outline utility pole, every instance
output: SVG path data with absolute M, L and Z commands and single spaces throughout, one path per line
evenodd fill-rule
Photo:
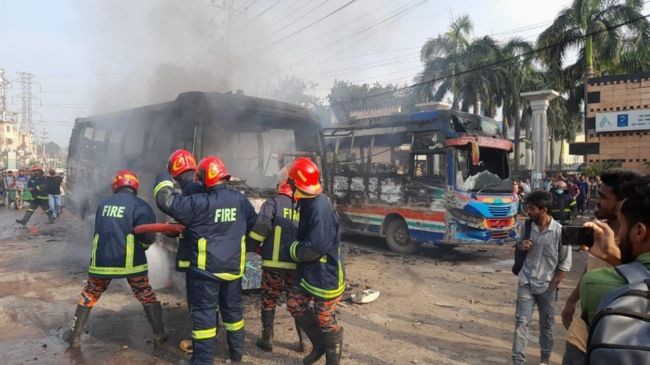
M 234 22 L 233 21 L 235 13 L 239 13 L 244 14 L 244 11 L 235 9 L 234 4 L 234 0 L 223 0 L 220 5 L 215 3 L 217 2 L 213 0 L 213 7 L 221 10 L 225 10 L 226 14 L 222 26 L 224 30 L 223 41 L 223 52 L 228 59 L 230 55 L 231 47 L 232 30 Z
M 18 73 L 20 78 L 21 88 L 21 92 L 22 116 L 20 128 L 21 132 L 25 133 L 34 134 L 34 130 L 32 110 L 32 86 L 33 74 L 29 73 L 22 72 Z

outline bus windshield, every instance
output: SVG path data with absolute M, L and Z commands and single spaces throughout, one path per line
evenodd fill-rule
M 472 164 L 471 148 L 467 147 L 459 147 L 455 149 L 456 178 L 455 185 L 459 191 L 474 192 L 512 192 L 512 183 L 509 177 L 509 172 L 507 156 L 507 152 L 503 150 L 483 147 L 480 148 L 480 160 L 478 165 Z

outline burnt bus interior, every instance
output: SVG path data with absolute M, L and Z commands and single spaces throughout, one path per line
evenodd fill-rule
M 337 203 L 344 205 L 367 204 L 430 206 L 446 189 L 446 184 L 453 185 L 455 177 L 451 168 L 454 164 L 461 169 L 464 178 L 486 171 L 494 172 L 502 179 L 508 178 L 507 154 L 488 148 L 481 148 L 481 163 L 475 166 L 471 162 L 471 146 L 450 149 L 446 147 L 446 138 L 467 134 L 500 138 L 498 126 L 477 116 L 455 111 L 431 111 L 411 114 L 359 120 L 325 129 L 324 133 L 328 154 L 329 179 L 327 183 Z M 457 150 L 462 151 L 456 156 Z
M 192 151 L 198 160 L 206 155 L 215 154 L 223 159 L 233 177 L 233 184 L 238 190 L 264 197 L 272 194 L 277 183 L 277 171 L 295 157 L 307 155 L 319 163 L 323 152 L 320 124 L 310 112 L 302 107 L 275 101 L 235 94 L 188 92 L 179 95 L 174 101 L 103 115 L 77 119 L 70 141 L 68 161 L 68 182 L 72 209 L 82 217 L 94 213 L 97 201 L 110 192 L 110 181 L 118 169 L 131 169 L 139 175 L 141 183 L 140 195 L 150 201 L 155 176 L 166 169 L 167 157 L 176 149 L 182 148 Z

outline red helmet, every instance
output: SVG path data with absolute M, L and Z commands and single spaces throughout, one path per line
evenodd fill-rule
M 202 182 L 206 188 L 215 186 L 222 179 L 228 180 L 230 176 L 226 167 L 222 160 L 215 156 L 207 156 L 200 161 L 196 169 L 197 180 Z
M 323 189 L 320 183 L 320 172 L 317 165 L 310 159 L 305 157 L 299 157 L 294 161 L 289 170 L 289 177 L 290 183 L 293 183 L 296 188 L 302 192 L 311 195 L 319 195 Z
M 32 166 L 31 171 L 31 172 L 35 172 L 39 171 L 42 172 L 44 171 L 40 165 L 39 165 L 36 164 Z
M 293 190 L 291 186 L 286 179 L 285 181 L 283 181 L 278 184 L 278 188 L 277 190 L 279 194 L 281 194 L 286 195 L 290 197 L 293 196 Z
M 133 188 L 137 192 L 139 189 L 140 183 L 137 176 L 134 172 L 127 170 L 119 170 L 116 175 L 112 182 L 112 189 L 114 193 L 121 188 L 126 186 Z
M 172 176 L 174 178 L 187 171 L 192 171 L 196 169 L 196 162 L 194 156 L 188 150 L 179 149 L 174 152 L 169 156 L 168 163 L 167 167 L 169 172 Z

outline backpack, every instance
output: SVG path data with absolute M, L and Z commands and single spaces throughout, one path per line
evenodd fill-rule
M 522 251 L 518 250 L 515 245 L 514 259 L 514 263 L 512 267 L 512 272 L 514 275 L 518 275 L 522 268 L 524 264 L 527 255 L 527 251 Z M 532 220 L 528 219 L 525 222 L 522 240 L 529 240 L 531 232 L 532 226 Z
M 588 342 L 587 365 L 613 364 L 630 365 L 650 364 L 650 272 L 638 260 L 615 268 L 626 280 L 628 284 L 609 292 L 602 298 L 591 324 Z

